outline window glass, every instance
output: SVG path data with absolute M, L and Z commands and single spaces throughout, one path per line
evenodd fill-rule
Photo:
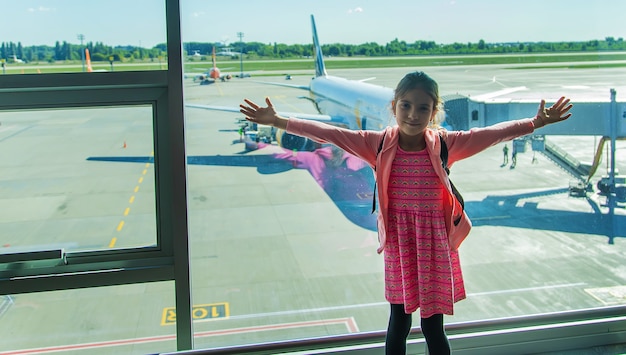
M 31 354 L 39 353 L 112 354 L 143 354 L 176 351 L 176 342 L 175 329 L 171 324 L 175 319 L 174 282 L 155 282 L 154 283 L 46 292 L 5 296 L 0 296 L 0 329 L 3 335 L 0 347 L 3 352 Z
M 509 31 L 510 11 L 468 39 L 464 31 L 449 28 L 476 27 L 475 16 L 468 15 L 481 9 L 458 3 L 431 10 L 433 23 L 427 28 L 414 28 L 414 14 L 424 11 L 400 6 L 410 19 L 394 10 L 398 30 L 391 37 L 375 40 L 382 30 L 362 31 L 371 35 L 361 42 L 351 42 L 356 31 L 337 31 L 337 26 L 363 29 L 380 26 L 381 14 L 364 7 L 360 10 L 333 7 L 341 16 L 305 6 L 287 15 L 276 8 L 244 1 L 237 17 L 208 20 L 212 13 L 207 6 L 191 1 L 183 2 L 183 39 L 187 57 L 185 73 L 204 67 L 205 77 L 187 75 L 185 86 L 188 166 L 188 191 L 194 303 L 227 303 L 228 318 L 194 323 L 196 335 L 222 331 L 220 338 L 196 338 L 195 347 L 204 348 L 386 330 L 389 308 L 385 295 L 383 256 L 377 254 L 376 218 L 371 212 L 374 183 L 370 167 L 346 153 L 329 146 L 277 142 L 268 127 L 248 125 L 236 108 L 246 97 L 261 105 L 268 96 L 277 110 L 293 115 L 325 113 L 353 121 L 355 113 L 367 129 L 380 129 L 368 110 L 377 106 L 389 124 L 388 104 L 364 100 L 343 87 L 315 105 L 300 96 L 317 97 L 299 88 L 315 87 L 310 14 L 314 16 L 328 74 L 392 88 L 410 71 L 423 70 L 437 81 L 445 103 L 448 130 L 480 127 L 501 121 L 535 116 L 542 98 L 550 105 L 563 94 L 575 101 L 573 120 L 513 142 L 500 143 L 473 157 L 453 163 L 450 177 L 464 196 L 466 209 L 475 226 L 459 250 L 467 299 L 455 304 L 454 316 L 445 316 L 448 323 L 550 313 L 623 304 L 623 298 L 608 296 L 623 289 L 626 280 L 615 273 L 625 256 L 622 206 L 609 211 L 607 197 L 596 187 L 609 166 L 607 141 L 599 147 L 606 130 L 611 87 L 618 91 L 617 101 L 625 101 L 623 53 L 604 50 L 619 47 L 623 36 L 607 28 L 590 28 L 570 39 L 545 31 L 535 37 L 510 34 L 508 42 L 494 32 Z M 217 53 L 215 66 L 233 78 L 209 78 L 213 47 Z M 254 16 L 274 25 L 271 35 L 254 23 Z M 333 101 L 350 101 L 352 106 L 343 111 L 331 111 Z M 455 36 L 430 40 L 434 28 Z M 236 113 L 202 109 L 202 105 L 232 108 Z M 587 186 L 586 175 L 595 164 L 597 169 Z M 624 171 L 626 161 L 616 159 L 618 169 Z M 243 57 L 223 55 L 227 51 L 244 53 Z M 618 158 L 626 145 L 617 140 Z M 504 164 L 503 147 L 508 146 L 508 161 Z M 555 4 L 551 11 L 566 11 Z M 595 7 L 584 13 L 594 17 Z M 380 46 L 360 44 L 377 41 Z M 599 148 L 601 159 L 593 161 Z
M 147 106 L 118 107 L 0 112 L 0 164 L 2 171 L 0 182 L 0 225 L 1 253 L 6 254 L 29 251 L 63 249 L 67 252 L 129 248 L 156 245 L 155 194 L 152 108 Z

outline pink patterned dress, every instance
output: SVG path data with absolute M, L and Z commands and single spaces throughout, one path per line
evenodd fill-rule
M 435 314 L 453 314 L 453 303 L 466 298 L 458 252 L 450 250 L 447 237 L 442 197 L 445 192 L 444 187 L 434 170 L 426 149 L 416 152 L 406 152 L 398 147 L 392 166 L 388 191 L 389 197 L 389 219 L 386 244 L 384 253 L 385 263 L 385 297 L 391 304 L 404 304 L 405 313 L 411 314 L 419 308 L 421 318 L 427 318 Z

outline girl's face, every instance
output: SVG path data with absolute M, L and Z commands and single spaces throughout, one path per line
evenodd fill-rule
M 434 117 L 436 113 L 434 100 L 424 91 L 420 89 L 413 89 L 408 92 L 393 102 L 393 109 L 396 120 L 400 130 L 401 135 L 410 136 L 421 136 L 428 126 L 430 122 Z

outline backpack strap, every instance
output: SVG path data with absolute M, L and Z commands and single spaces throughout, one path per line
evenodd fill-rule
M 442 161 L 442 165 L 447 174 L 449 175 L 450 173 L 447 163 L 448 161 L 448 152 L 447 145 L 440 134 L 439 136 L 441 149 L 440 153 L 440 157 Z
M 376 179 L 375 177 L 375 182 L 373 195 L 372 210 L 372 215 L 376 210 L 376 192 L 377 194 L 376 187 Z M 386 131 L 385 131 L 380 142 L 376 155 L 376 159 L 377 158 L 382 149 L 386 133 Z M 373 167 L 374 171 L 376 171 L 376 166 Z
M 439 136 L 441 148 L 440 157 L 442 161 L 442 166 L 449 176 L 450 172 L 448 165 L 448 152 L 447 145 L 443 139 L 441 133 Z M 461 205 L 464 210 L 464 200 L 462 196 L 450 179 L 449 179 L 453 193 Z M 453 222 L 457 225 L 460 221 L 460 217 Z

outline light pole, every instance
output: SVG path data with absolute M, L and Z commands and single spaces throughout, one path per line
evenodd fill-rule
M 85 72 L 85 55 L 83 47 L 83 41 L 85 38 L 86 37 L 82 34 L 78 34 L 77 37 L 80 41 L 81 45 L 80 47 L 82 64 L 82 71 Z
M 244 35 L 244 33 L 242 32 L 237 32 L 237 37 L 238 35 L 241 44 L 240 57 L 240 78 L 243 78 L 243 43 L 242 39 Z

